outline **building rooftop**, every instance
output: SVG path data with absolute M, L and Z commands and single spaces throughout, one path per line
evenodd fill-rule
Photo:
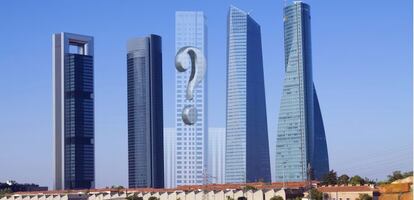
M 89 194 L 98 193 L 126 192 L 158 193 L 171 192 L 179 192 L 198 191 L 207 190 L 205 191 L 236 190 L 241 190 L 247 186 L 251 186 L 259 190 L 266 190 L 286 188 L 287 189 L 297 189 L 305 187 L 308 185 L 308 182 L 285 182 L 287 183 L 279 182 L 268 183 L 258 182 L 252 183 L 225 184 L 194 185 L 179 186 L 175 188 L 169 189 L 143 188 L 124 188 L 120 189 L 116 188 L 109 188 L 78 190 L 61 190 L 41 191 L 21 192 L 17 192 L 13 195 L 49 195 L 68 194 L 91 193 Z M 313 181 L 312 184 L 317 184 L 317 181 Z
M 366 191 L 371 192 L 369 191 L 376 192 L 379 190 L 373 185 L 330 185 L 328 186 L 321 186 L 317 188 L 318 191 L 326 193 L 331 192 L 361 192 Z

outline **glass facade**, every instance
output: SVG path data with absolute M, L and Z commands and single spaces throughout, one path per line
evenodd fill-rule
M 175 188 L 176 186 L 176 174 L 175 176 L 176 168 L 176 129 L 175 127 L 173 128 L 164 128 L 164 172 L 165 176 L 164 178 L 165 184 L 165 188 Z
M 53 34 L 53 52 L 52 56 L 53 60 L 53 121 L 54 143 L 54 189 L 58 190 L 69 189 L 89 189 L 94 188 L 95 183 L 94 156 L 94 70 L 93 37 L 88 36 L 62 32 Z
M 208 160 L 209 166 L 209 175 L 210 175 L 208 184 L 209 183 L 213 183 L 220 184 L 226 183 L 224 181 L 224 172 L 225 150 L 225 128 L 209 128 L 208 138 L 209 154 L 208 152 L 209 162 Z
M 250 182 L 261 181 L 270 182 L 270 166 L 268 142 L 266 107 L 263 68 L 260 26 L 252 19 L 248 13 L 233 6 L 231 6 L 228 14 L 227 75 L 226 130 L 225 169 L 225 183 L 231 183 Z
M 180 72 L 176 71 L 176 110 L 175 114 L 176 126 L 176 185 L 198 185 L 203 184 L 203 174 L 207 168 L 207 138 L 208 131 L 207 116 L 207 82 L 208 78 L 206 72 L 204 79 L 194 90 L 194 97 L 191 101 L 186 99 L 186 92 L 187 86 L 190 76 L 190 69 L 185 72 Z M 195 11 L 177 11 L 175 18 L 175 41 L 176 53 L 181 48 L 185 46 L 191 46 L 199 48 L 204 54 L 207 60 L 207 31 L 206 20 L 203 12 Z M 197 110 L 197 122 L 193 125 L 187 125 L 183 122 L 181 117 L 183 108 L 188 105 L 193 105 Z M 191 60 L 188 60 L 188 66 Z
M 77 189 L 86 188 L 92 188 L 94 179 L 94 106 L 93 93 L 94 89 L 93 78 L 93 57 L 86 55 L 66 53 L 64 72 L 64 123 L 65 136 L 64 145 L 64 154 L 65 188 Z
M 154 35 L 130 40 L 128 43 L 127 64 L 128 94 L 128 152 L 129 186 L 131 188 L 149 187 L 156 188 L 164 188 L 163 127 L 163 108 L 162 85 L 162 66 L 161 37 Z
M 328 156 L 322 118 L 320 111 L 319 104 L 315 91 L 312 76 L 311 44 L 310 21 L 310 6 L 301 2 L 295 2 L 291 5 L 285 7 L 284 12 L 285 73 L 285 77 L 278 121 L 278 125 L 276 147 L 276 164 L 275 162 L 276 181 L 304 181 L 311 174 L 318 179 L 329 170 Z

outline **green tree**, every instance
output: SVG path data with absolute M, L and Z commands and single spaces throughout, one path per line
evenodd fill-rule
M 159 200 L 159 198 L 152 196 L 147 199 L 149 200 Z
M 405 178 L 411 176 L 413 176 L 413 171 L 411 171 L 403 173 L 400 171 L 395 171 L 391 174 L 393 175 L 388 175 L 388 183 L 394 182 L 394 181 Z
M 253 186 L 249 185 L 247 185 L 242 188 L 244 191 L 254 190 L 257 190 L 257 188 Z
M 365 184 L 365 180 L 361 177 L 357 175 L 356 175 L 352 177 L 349 182 L 350 184 L 355 185 L 359 184 L 361 185 Z
M 403 173 L 404 178 L 408 177 L 413 176 L 413 171 L 411 171 Z
M 134 194 L 125 198 L 128 200 L 143 200 L 143 197 L 138 197 L 138 195 L 136 194 Z
M 329 185 L 333 185 L 337 184 L 337 173 L 333 170 L 330 171 L 322 177 L 321 184 Z
M 271 196 L 270 200 L 284 200 L 283 197 L 277 195 L 272 197 Z
M 338 184 L 348 184 L 349 182 L 350 177 L 348 175 L 344 174 L 338 177 L 338 182 L 337 180 Z
M 113 185 L 112 187 L 111 185 L 111 189 L 124 189 L 124 187 L 120 185 L 116 186 L 117 185 Z
M 395 171 L 391 174 L 393 175 L 388 175 L 388 182 L 390 182 L 390 183 L 397 180 L 402 179 L 404 178 L 403 173 L 402 175 L 401 171 Z
M 370 195 L 366 194 L 359 194 L 359 198 L 355 199 L 358 200 L 373 200 L 373 199 Z
M 0 189 L 0 198 L 1 198 L 9 194 L 13 193 L 13 191 L 9 188 L 3 188 L 5 189 Z
M 313 188 L 308 191 L 309 193 L 308 198 L 310 198 L 310 200 L 323 200 L 323 193 L 318 191 L 317 189 Z

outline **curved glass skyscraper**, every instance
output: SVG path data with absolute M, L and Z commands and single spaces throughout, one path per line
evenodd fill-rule
M 225 183 L 233 183 L 263 181 L 270 182 L 270 166 L 268 142 L 267 119 L 263 67 L 260 25 L 246 12 L 231 5 L 228 16 L 227 73 L 226 132 L 225 179 Z
M 320 179 L 323 175 L 329 171 L 329 162 L 323 122 L 318 100 L 314 86 L 312 76 L 311 44 L 310 21 L 310 6 L 301 2 L 295 2 L 284 8 L 285 77 L 279 114 L 276 147 L 276 181 L 303 181 L 307 179 L 308 175 L 312 178 Z

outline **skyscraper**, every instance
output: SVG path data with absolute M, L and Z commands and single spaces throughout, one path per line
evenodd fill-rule
M 214 183 L 221 184 L 225 183 L 224 180 L 224 172 L 225 150 L 225 139 L 226 137 L 225 132 L 225 128 L 209 128 L 208 139 L 209 152 L 208 153 L 209 161 L 208 159 L 209 167 L 209 172 L 208 176 L 209 180 L 209 183 Z
M 190 185 L 203 183 L 203 174 L 207 166 L 207 136 L 208 132 L 207 115 L 207 75 L 204 79 L 194 90 L 194 98 L 190 101 L 186 99 L 186 90 L 190 75 L 189 69 L 187 72 L 180 72 L 176 71 L 176 110 L 175 114 L 176 124 L 177 145 L 176 158 L 176 177 L 177 185 Z M 207 28 L 203 12 L 193 11 L 176 11 L 175 31 L 176 53 L 181 48 L 185 46 L 192 46 L 198 48 L 203 52 L 207 60 Z M 193 125 L 187 125 L 183 122 L 181 117 L 183 108 L 188 105 L 193 105 L 197 110 L 197 122 Z
M 175 188 L 176 186 L 176 133 L 176 128 L 164 128 L 164 172 L 165 188 Z
M 95 183 L 94 174 L 94 77 L 93 50 L 94 48 L 93 37 L 62 32 L 53 34 L 53 118 L 54 144 L 54 187 L 56 190 L 67 189 L 85 189 L 94 188 Z
M 310 9 L 309 5 L 298 1 L 284 8 L 285 77 L 279 115 L 276 146 L 276 181 L 304 181 L 311 173 L 314 178 L 319 179 L 329 171 L 329 163 L 324 128 L 318 100 L 315 89 L 312 76 L 311 46 L 310 13 Z
M 127 48 L 127 68 L 128 90 L 128 152 L 129 186 L 131 188 L 147 187 L 160 188 L 164 188 L 163 127 L 163 108 L 162 73 L 162 60 L 161 37 L 156 35 L 149 35 L 149 36 L 132 39 L 128 41 Z
M 264 79 L 262 56 L 261 35 L 260 26 L 248 13 L 231 5 L 228 15 L 227 74 L 227 94 L 226 117 L 226 127 L 225 182 L 230 183 L 262 181 L 271 182 L 267 123 Z

